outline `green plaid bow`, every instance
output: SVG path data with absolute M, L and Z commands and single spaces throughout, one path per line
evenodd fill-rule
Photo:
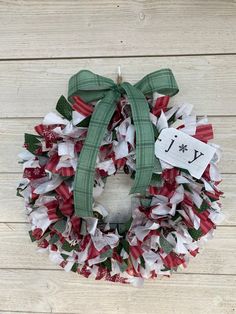
M 74 206 L 76 215 L 82 217 L 92 216 L 94 176 L 97 154 L 106 130 L 109 123 L 115 110 L 117 102 L 122 94 L 126 94 L 131 107 L 132 115 L 136 131 L 136 171 L 134 183 L 129 194 L 136 193 L 145 193 L 147 188 L 150 183 L 154 166 L 154 136 L 153 127 L 150 118 L 150 110 L 145 95 L 151 94 L 155 91 L 161 94 L 173 96 L 178 92 L 178 87 L 172 72 L 170 69 L 163 69 L 149 74 L 132 86 L 130 83 L 126 82 L 119 84 L 114 83 L 111 79 L 95 74 L 91 71 L 83 70 L 72 76 L 69 81 L 68 96 L 70 101 L 74 95 L 80 96 L 84 101 L 89 102 L 99 100 L 96 105 L 90 121 L 86 139 L 79 157 L 74 183 Z

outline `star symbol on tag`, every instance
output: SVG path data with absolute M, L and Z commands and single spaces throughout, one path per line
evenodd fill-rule
M 181 150 L 184 154 L 185 151 L 188 151 L 187 146 L 188 145 L 183 144 L 179 146 L 179 150 L 181 153 Z

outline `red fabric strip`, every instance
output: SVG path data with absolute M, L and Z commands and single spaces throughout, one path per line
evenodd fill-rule
M 75 102 L 72 107 L 73 107 L 74 110 L 80 113 L 86 117 L 91 115 L 93 111 L 93 107 L 90 105 L 85 103 L 80 97 L 76 96 L 73 97 L 73 98 Z
M 67 199 L 70 198 L 70 197 L 72 194 L 69 190 L 68 186 L 63 182 L 60 186 L 58 186 L 55 190 L 63 199 Z
M 58 206 L 58 202 L 57 200 L 53 200 L 53 201 L 48 202 L 44 204 L 45 208 L 46 206 L 48 210 L 47 213 L 48 211 L 48 216 L 50 220 L 53 220 L 58 219 L 58 216 L 56 212 Z
M 213 129 L 211 124 L 207 124 L 203 125 L 197 126 L 195 135 L 192 137 L 194 137 L 204 142 L 206 142 L 214 138 Z
M 68 176 L 73 176 L 75 173 L 74 169 L 72 168 L 74 167 L 60 167 L 62 168 L 58 169 L 58 173 L 62 176 L 66 176 L 70 177 Z
M 135 259 L 139 258 L 143 253 L 143 251 L 140 247 L 136 246 L 130 246 L 130 252 Z
M 164 113 L 166 111 L 167 107 L 170 97 L 168 96 L 165 96 L 157 98 L 156 102 L 152 110 L 152 112 L 155 116 L 159 116 L 161 113 L 161 109 Z
M 173 253 L 168 254 L 165 258 L 163 258 L 164 265 L 165 264 L 169 269 L 170 267 L 170 269 L 178 266 L 179 265 L 184 264 L 185 260 L 184 259 L 179 257 Z
M 55 173 L 59 172 L 56 169 L 56 167 L 58 163 L 60 158 L 57 153 L 55 154 L 54 155 L 50 157 L 49 161 L 48 161 L 46 166 L 45 169 L 51 172 Z
M 67 200 L 63 200 L 63 202 L 59 204 L 60 211 L 61 211 L 63 215 L 67 216 L 71 216 L 74 210 L 73 204 L 73 200 L 74 199 L 70 198 Z M 78 223 L 77 227 L 80 226 L 80 220 L 75 223 Z

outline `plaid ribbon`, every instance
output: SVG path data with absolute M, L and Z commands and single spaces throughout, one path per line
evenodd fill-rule
M 150 110 L 145 95 L 151 94 L 155 91 L 161 94 L 172 96 L 178 92 L 178 87 L 172 72 L 170 69 L 163 69 L 149 74 L 132 86 L 130 83 L 126 82 L 119 84 L 114 83 L 111 79 L 96 74 L 87 70 L 83 70 L 72 76 L 69 81 L 68 98 L 71 102 L 73 96 L 79 96 L 86 102 L 98 100 L 90 121 L 86 139 L 82 149 L 80 153 L 74 183 L 74 199 L 75 215 L 82 217 L 88 217 L 93 215 L 92 207 L 93 203 L 93 196 L 94 177 L 97 154 L 107 127 L 115 110 L 117 102 L 122 94 L 126 94 L 131 105 L 132 115 L 136 131 L 136 171 L 134 183 L 129 194 L 136 193 L 145 193 L 147 188 L 150 183 L 154 166 L 154 138 L 153 127 L 150 118 Z

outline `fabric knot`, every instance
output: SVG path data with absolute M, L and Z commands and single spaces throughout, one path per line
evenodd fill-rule
M 115 88 L 120 94 L 120 95 L 124 94 L 124 90 L 122 86 L 122 84 L 116 84 Z

